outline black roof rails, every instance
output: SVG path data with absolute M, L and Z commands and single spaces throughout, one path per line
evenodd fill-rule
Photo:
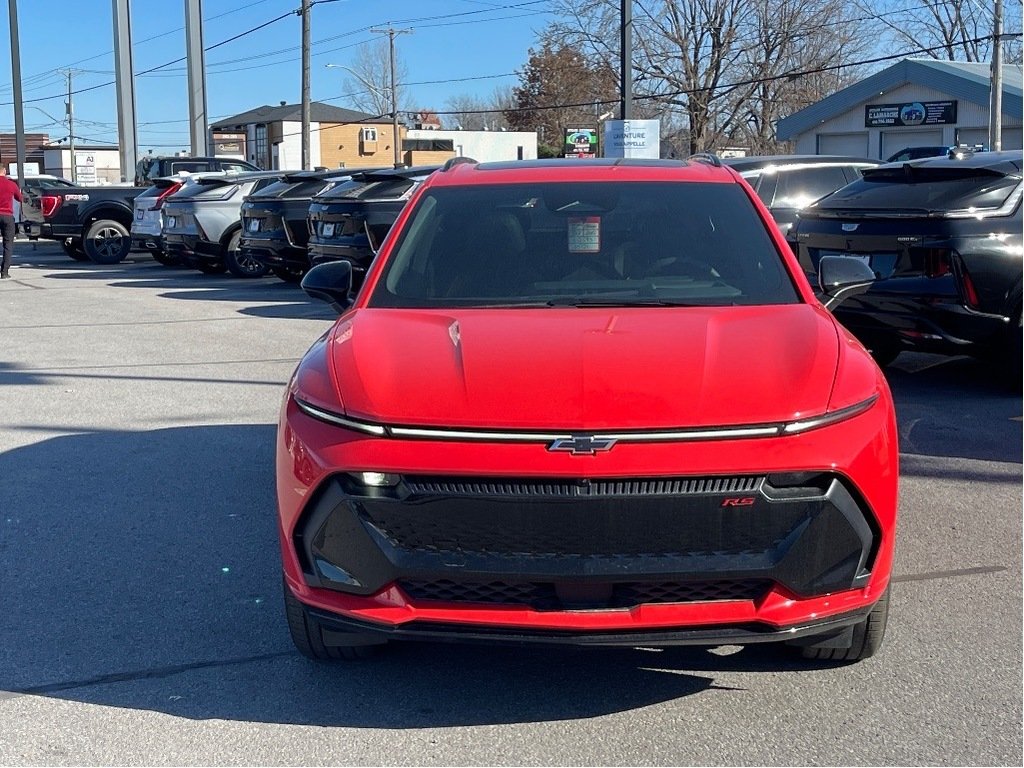
M 469 163 L 478 164 L 477 160 L 467 157 L 459 156 L 448 159 L 444 164 L 441 169 L 442 172 L 446 172 L 457 165 Z
M 708 164 L 714 167 L 722 167 L 722 163 L 720 159 L 716 154 L 709 152 L 701 152 L 690 155 L 686 160 Z

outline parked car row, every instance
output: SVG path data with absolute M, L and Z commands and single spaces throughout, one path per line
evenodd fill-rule
M 438 167 L 419 168 L 300 171 L 212 172 L 155 179 L 152 187 L 136 197 L 132 239 L 135 247 L 150 251 L 158 261 L 169 266 L 186 266 L 210 274 L 228 271 L 237 277 L 252 278 L 272 273 L 287 282 L 298 282 L 313 264 L 344 258 L 353 264 L 357 287 L 381 243 L 414 189 Z
M 838 308 L 838 316 L 884 366 L 905 349 L 1005 359 L 1008 373 L 1019 382 L 1021 362 L 1021 152 L 962 152 L 888 164 L 865 158 L 830 156 L 783 156 L 738 158 L 721 161 L 745 179 L 770 212 L 808 275 L 816 276 L 822 256 L 842 256 L 865 262 L 878 279 L 869 291 Z M 59 239 L 72 258 L 110 264 L 124 259 L 132 245 L 150 251 L 159 262 L 252 278 L 270 273 L 295 283 L 314 265 L 340 259 L 352 264 L 352 289 L 358 290 L 384 239 L 410 197 L 438 167 L 416 168 L 312 171 L 215 171 L 154 179 L 150 188 L 76 188 L 59 181 L 26 195 L 25 216 L 30 232 Z M 129 200 L 134 204 L 134 215 L 127 213 Z
M 1022 304 L 1022 152 L 1018 150 L 926 158 L 865 169 L 861 178 L 803 209 L 788 238 L 807 274 L 814 274 L 823 257 L 841 256 L 867 263 L 878 279 L 869 290 L 836 310 L 837 318 L 869 348 L 882 366 L 892 361 L 904 348 L 947 354 L 968 354 L 1000 361 L 1008 378 L 1018 387 L 1021 380 L 1022 354 L 1021 308 Z

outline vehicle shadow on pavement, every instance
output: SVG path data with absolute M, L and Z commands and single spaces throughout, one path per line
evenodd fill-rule
M 323 665 L 307 661 L 293 650 L 283 617 L 273 481 L 274 425 L 262 424 L 183 427 L 137 432 L 91 432 L 53 437 L 0 454 L 6 497 L 0 516 L 0 551 L 4 564 L 0 603 L 0 683 L 0 696 L 42 695 L 109 706 L 158 711 L 189 718 L 399 728 L 572 719 L 625 711 L 718 688 L 714 672 L 735 669 L 775 672 L 808 668 L 779 649 L 753 647 L 723 656 L 701 649 L 594 649 L 396 644 L 366 663 Z
M 145 263 L 127 263 L 105 267 L 93 265 L 85 267 L 72 261 L 71 266 L 78 269 L 46 274 L 44 278 L 62 281 L 96 280 L 109 282 L 111 288 L 139 288 L 162 291 L 160 297 L 182 300 L 218 301 L 250 305 L 237 310 L 240 314 L 258 317 L 333 320 L 338 315 L 323 302 L 308 297 L 298 285 L 280 280 L 274 276 L 258 279 L 245 279 L 226 274 L 206 275 L 196 270 L 174 267 L 166 267 L 155 262 Z
M 901 453 L 936 459 L 955 458 L 1020 464 L 1024 458 L 1024 441 L 1022 437 L 1022 400 L 1019 391 L 1015 393 L 1005 381 L 1006 373 L 995 364 L 966 357 L 949 357 L 905 352 L 884 370 L 896 404 Z M 901 472 L 912 472 L 921 462 L 904 462 Z M 1019 466 L 1016 472 L 1019 481 Z

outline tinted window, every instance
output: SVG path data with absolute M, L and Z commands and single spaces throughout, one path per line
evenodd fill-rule
M 1020 183 L 1020 178 L 987 173 L 983 169 L 950 167 L 913 167 L 908 171 L 901 167 L 867 172 L 863 177 L 816 205 L 819 210 L 839 208 L 846 209 L 906 209 L 938 212 L 974 208 L 999 208 Z
M 24 183 L 24 186 L 30 189 L 54 188 L 75 186 L 70 182 L 62 179 L 36 178 L 27 178 Z
M 226 171 L 233 172 L 249 171 L 253 170 L 253 167 L 248 165 L 236 163 L 225 162 L 221 164 L 221 168 Z
M 710 305 L 794 303 L 799 299 L 773 242 L 742 188 L 737 184 L 666 183 L 549 183 L 438 188 L 421 197 L 371 298 L 370 306 L 436 307 L 476 305 L 590 303 L 620 305 L 660 303 Z
M 380 180 L 372 179 L 353 185 L 342 185 L 331 191 L 330 195 L 350 199 L 395 199 L 401 197 L 411 190 L 415 183 L 412 179 L 403 178 Z
M 791 171 L 780 170 L 777 176 L 777 185 L 772 205 L 776 207 L 791 208 L 802 208 L 829 193 L 843 186 L 848 182 L 841 166 L 822 166 L 795 169 Z
M 260 179 L 254 183 L 250 190 L 250 193 L 257 193 L 275 183 L 279 180 L 272 177 L 270 178 Z
M 332 182 L 324 179 L 314 179 L 297 183 L 284 181 L 279 181 L 269 185 L 259 192 L 261 198 L 310 198 L 329 187 Z

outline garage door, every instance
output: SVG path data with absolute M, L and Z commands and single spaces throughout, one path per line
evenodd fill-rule
M 866 131 L 856 133 L 830 134 L 817 134 L 817 154 L 824 155 L 840 155 L 864 157 L 868 157 L 868 135 Z
M 881 158 L 885 159 L 908 147 L 923 146 L 938 146 L 949 143 L 943 140 L 942 128 L 931 130 L 921 130 L 911 131 L 905 130 L 885 132 L 881 133 Z
M 977 144 L 988 145 L 988 127 L 983 128 L 961 128 L 958 132 L 959 143 L 971 146 Z M 1018 127 L 1004 127 L 1002 131 L 1002 150 L 1014 150 L 1022 148 L 1022 129 Z

